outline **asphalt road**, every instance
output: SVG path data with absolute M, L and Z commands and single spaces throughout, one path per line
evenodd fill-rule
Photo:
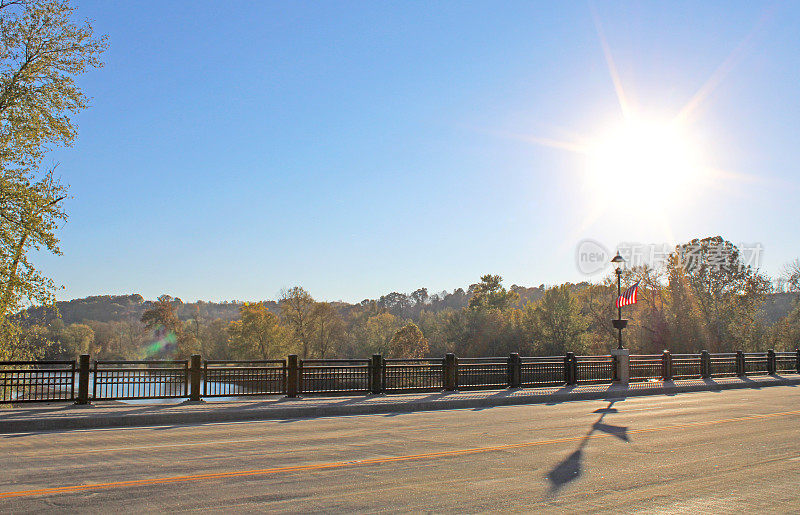
M 100 512 L 185 511 L 287 511 L 292 512 L 385 511 L 481 512 L 485 511 L 656 512 L 800 512 L 800 387 L 781 386 L 755 390 L 734 390 L 632 398 L 615 401 L 580 401 L 556 404 L 318 419 L 0 435 L 0 512 L 80 511 Z

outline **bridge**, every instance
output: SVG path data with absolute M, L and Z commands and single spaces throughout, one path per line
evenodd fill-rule
M 795 512 L 800 498 L 795 482 L 800 472 L 800 439 L 796 438 L 800 415 L 800 389 L 789 385 L 769 388 L 734 390 L 479 409 L 219 424 L 11 434 L 0 437 L 0 510 L 13 512 L 81 510 L 104 511 L 184 510 L 369 511 L 630 511 L 691 511 L 736 512 L 753 508 L 774 512 Z
M 800 497 L 795 485 L 800 469 L 800 444 L 796 430 L 800 417 L 800 353 L 751 353 L 633 356 L 623 361 L 610 356 L 521 357 L 460 359 L 450 355 L 438 360 L 300 360 L 295 357 L 271 362 L 212 362 L 199 359 L 163 362 L 90 362 L 86 356 L 76 362 L 0 363 L 0 385 L 19 407 L 0 411 L 0 428 L 16 428 L 0 436 L 0 511 L 101 510 L 452 511 L 695 511 L 730 512 L 751 508 L 780 512 L 795 510 Z M 50 421 L 49 430 L 33 429 L 38 421 Z M 611 381 L 626 374 L 631 382 L 628 386 Z M 97 428 L 97 421 L 130 426 Z M 410 412 L 413 402 L 421 402 L 421 411 Z M 354 417 L 323 414 L 370 413 Z

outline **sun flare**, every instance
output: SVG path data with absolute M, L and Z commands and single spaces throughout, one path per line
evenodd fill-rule
M 586 185 L 593 193 L 610 198 L 623 194 L 627 197 L 636 197 L 644 201 L 661 205 L 676 204 L 689 188 L 701 181 L 704 168 L 702 156 L 690 133 L 673 120 L 653 120 L 630 118 L 593 138 L 586 151 Z

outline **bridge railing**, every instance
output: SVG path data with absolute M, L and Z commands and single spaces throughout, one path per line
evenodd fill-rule
M 382 377 L 382 391 L 389 392 L 430 391 L 442 390 L 444 386 L 444 359 L 385 359 L 383 364 Z
M 504 357 L 487 357 L 485 358 L 459 358 L 457 364 L 457 387 L 460 389 L 480 389 L 503 388 L 509 386 L 508 377 L 508 360 Z
M 202 383 L 202 397 L 222 397 L 285 394 L 287 390 L 287 364 L 285 360 L 226 361 L 213 360 L 204 360 L 203 364 Z
M 188 360 L 137 360 L 117 361 L 95 360 L 92 371 L 92 398 L 98 400 L 122 400 L 145 399 L 182 398 L 189 396 L 188 384 L 189 380 Z
M 635 382 L 665 379 L 669 377 L 665 372 L 665 367 L 663 355 L 631 355 L 629 361 L 630 381 Z
M 70 401 L 75 399 L 76 371 L 76 362 L 72 361 L 0 361 L 0 403 L 10 403 L 52 401 Z
M 614 378 L 614 366 L 615 362 L 613 356 L 610 355 L 606 356 L 575 356 L 575 362 L 576 366 L 575 379 L 575 384 L 594 384 L 611 383 Z
M 520 365 L 520 381 L 519 386 L 526 387 L 549 386 L 557 386 L 565 384 L 565 356 L 548 356 L 546 357 L 522 357 Z
M 775 352 L 776 372 L 790 372 L 800 373 L 800 352 Z
M 202 361 L 200 356 L 192 356 L 192 360 L 90 361 L 89 356 L 83 354 L 77 367 L 75 361 L 0 361 L 0 399 L 1 403 L 71 401 L 83 404 L 94 400 L 187 398 L 194 401 L 202 398 L 277 395 L 385 394 L 420 391 L 518 388 L 610 383 L 618 377 L 617 356 L 577 356 L 570 352 L 563 356 L 523 357 L 513 353 L 507 357 L 461 358 L 449 353 L 443 358 L 407 359 L 386 359 L 376 354 L 370 359 L 299 359 L 295 354 L 285 360 L 224 361 L 214 360 Z M 800 352 L 775 352 L 771 350 L 763 353 L 723 353 L 675 354 L 665 351 L 660 355 L 630 355 L 629 376 L 632 382 L 715 378 L 753 375 L 800 373 Z
M 308 360 L 300 360 L 298 377 L 299 381 L 298 393 L 333 393 L 337 394 L 352 393 L 369 393 L 372 389 L 373 374 L 370 360 L 324 360 L 310 359 Z

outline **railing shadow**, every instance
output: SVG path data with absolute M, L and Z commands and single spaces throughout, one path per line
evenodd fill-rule
M 557 395 L 565 393 L 568 393 L 572 391 L 576 388 L 576 385 L 564 385 L 557 390 L 551 393 L 551 395 Z M 545 403 L 545 405 L 551 406 L 560 404 L 564 402 L 563 400 L 552 400 Z
M 609 400 L 609 406 L 594 411 L 600 415 L 597 421 L 593 423 L 586 435 L 582 438 L 576 450 L 552 468 L 545 477 L 549 483 L 548 497 L 556 497 L 564 487 L 580 478 L 583 472 L 583 452 L 595 432 L 605 433 L 615 437 L 625 442 L 629 442 L 628 427 L 603 423 L 606 414 L 619 412 L 613 405 L 621 399 Z

